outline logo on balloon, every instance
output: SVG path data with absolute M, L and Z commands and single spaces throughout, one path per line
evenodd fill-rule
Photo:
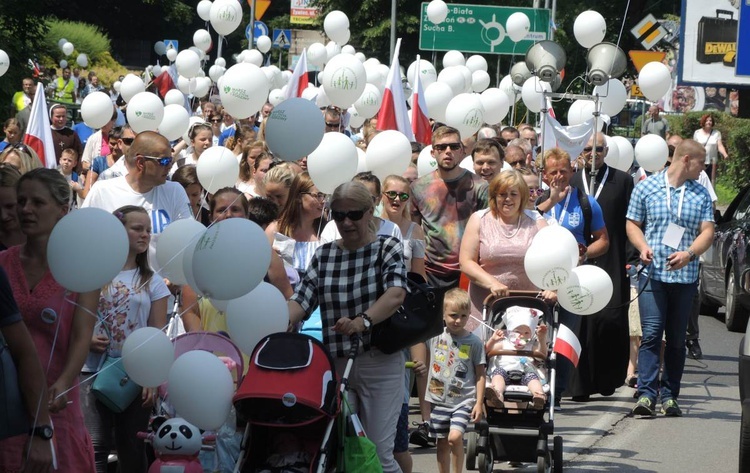
M 374 94 L 367 94 L 361 98 L 361 104 L 369 106 L 373 106 L 377 105 L 378 101 L 378 97 Z
M 214 226 L 214 231 L 209 234 L 208 232 L 204 233 L 196 245 L 195 250 L 196 251 L 208 249 L 213 249 L 219 236 L 219 230 L 222 228 L 219 226 Z
M 463 124 L 469 127 L 481 127 L 484 121 L 483 116 L 483 111 L 476 109 L 471 109 L 465 116 L 463 120 Z
M 567 287 L 564 289 L 569 299 L 572 308 L 572 312 L 579 313 L 585 313 L 592 305 L 594 301 L 594 296 L 591 290 L 580 285 L 573 285 Z
M 544 273 L 542 280 L 543 280 L 543 287 L 546 289 L 555 289 L 559 288 L 562 284 L 566 282 L 569 276 L 569 272 L 563 268 L 559 267 L 555 267 Z
M 224 86 L 224 93 L 232 97 L 242 100 L 249 100 L 250 98 L 246 90 L 241 88 L 234 88 L 230 86 Z
M 218 20 L 232 22 L 236 20 L 237 14 L 236 10 L 232 6 L 228 5 L 223 5 L 218 11 L 216 16 Z
M 343 90 L 349 90 L 357 88 L 357 83 L 356 74 L 350 69 L 345 67 L 337 70 L 332 73 L 330 83 L 332 88 Z
M 274 109 L 269 117 L 269 119 L 282 121 L 285 122 L 288 120 L 287 116 L 284 110 Z
M 156 114 L 152 112 L 148 112 L 136 111 L 135 113 L 136 117 L 142 118 L 148 120 L 156 121 L 158 119 L 157 118 Z

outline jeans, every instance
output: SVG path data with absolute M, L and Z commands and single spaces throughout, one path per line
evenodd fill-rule
M 562 393 L 566 390 L 570 375 L 573 366 L 571 361 L 565 357 L 558 355 L 556 358 L 555 385 L 555 399 L 560 401 Z M 558 305 L 558 322 L 568 328 L 579 337 L 580 316 L 566 310 Z
M 686 357 L 686 332 L 697 284 L 666 283 L 661 281 L 643 279 L 640 283 L 641 288 L 645 287 L 639 299 L 639 307 L 643 334 L 638 357 L 638 377 L 639 394 L 655 402 L 659 393 L 663 403 L 670 399 L 677 399 L 680 391 L 680 385 Z M 663 372 L 659 381 L 660 352 L 663 334 L 666 340 Z

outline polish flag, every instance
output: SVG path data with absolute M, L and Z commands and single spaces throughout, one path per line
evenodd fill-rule
M 411 126 L 415 137 L 415 141 L 426 145 L 431 143 L 432 129 L 428 118 L 425 113 L 427 109 L 419 72 L 419 68 L 417 66 L 414 89 L 412 95 L 412 115 Z M 416 64 L 420 65 L 420 56 L 418 55 L 416 59 Z
M 411 124 L 408 117 L 408 112 L 404 96 L 398 57 L 400 47 L 401 39 L 399 38 L 395 46 L 393 59 L 386 83 L 381 107 L 378 114 L 377 130 L 396 130 L 402 132 L 410 141 L 414 143 L 415 139 Z
M 23 142 L 28 146 L 34 150 L 40 159 L 44 167 L 52 169 L 56 168 L 57 164 L 50 124 L 46 99 L 44 92 L 44 87 L 42 83 L 37 83 L 37 92 L 32 103 L 29 120 Z
M 582 349 L 579 341 L 575 334 L 566 326 L 564 324 L 560 324 L 558 329 L 557 336 L 554 343 L 553 350 L 554 352 L 567 358 L 577 367 L 580 355 Z
M 303 92 L 308 86 L 309 81 L 308 78 L 308 70 L 306 56 L 306 50 L 303 50 L 302 54 L 297 63 L 287 86 L 285 95 L 285 99 L 296 97 L 301 97 Z

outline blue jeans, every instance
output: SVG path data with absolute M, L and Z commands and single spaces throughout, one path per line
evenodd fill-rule
M 686 355 L 686 331 L 694 295 L 697 289 L 697 283 L 683 284 L 644 279 L 640 280 L 640 288 L 645 287 L 639 298 L 639 307 L 643 334 L 638 357 L 638 383 L 639 395 L 649 397 L 654 403 L 660 393 L 662 404 L 670 399 L 675 399 L 679 396 L 681 379 L 683 373 Z M 666 340 L 663 372 L 659 381 L 660 352 L 663 334 Z

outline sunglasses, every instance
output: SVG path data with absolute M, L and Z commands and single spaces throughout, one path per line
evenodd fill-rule
M 20 142 L 13 145 L 12 146 L 13 149 L 15 149 L 19 150 L 23 152 L 29 153 L 29 148 L 23 143 Z
M 139 156 L 152 160 L 156 161 L 159 165 L 163 167 L 167 167 L 171 165 L 174 158 L 170 157 L 158 157 L 143 155 L 136 155 Z
M 362 219 L 367 210 L 360 210 L 345 212 L 331 210 L 331 216 L 335 222 L 342 222 L 347 218 L 351 221 L 358 221 Z
M 340 122 L 338 123 L 327 122 L 325 123 L 326 127 L 331 128 L 339 128 L 340 126 Z
M 462 145 L 460 142 L 456 142 L 452 143 L 447 143 L 437 144 L 433 145 L 433 149 L 434 149 L 440 152 L 444 151 L 448 148 L 449 148 L 454 151 L 461 149 Z
M 605 148 L 604 146 L 597 146 L 595 149 L 597 153 L 599 153 L 604 152 Z M 586 147 L 582 150 L 585 152 L 589 153 L 591 152 L 593 148 L 591 147 Z
M 525 160 L 521 160 L 513 162 L 508 162 L 508 165 L 512 167 L 520 167 L 524 165 L 525 164 Z
M 308 192 L 301 192 L 301 194 L 309 195 L 316 199 L 320 201 L 324 201 L 326 199 L 327 195 L 324 193 L 320 192 L 316 193 Z
M 124 144 L 128 145 L 132 145 L 132 142 L 133 144 L 135 138 L 120 138 L 120 139 Z
M 411 196 L 407 193 L 401 193 L 394 191 L 387 191 L 382 193 L 388 197 L 388 198 L 392 200 L 396 200 L 397 198 L 401 201 L 407 201 L 410 197 Z
M 545 191 L 541 188 L 536 188 L 534 189 L 530 188 L 529 191 L 530 196 L 541 196 L 544 192 Z
M 222 119 L 210 119 L 212 120 L 208 120 L 212 123 L 221 123 L 222 121 Z

